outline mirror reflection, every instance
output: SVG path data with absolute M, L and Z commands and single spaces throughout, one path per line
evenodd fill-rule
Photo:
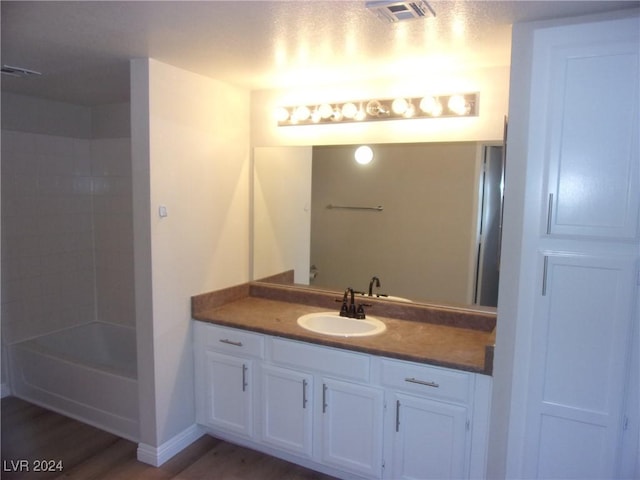
M 503 163 L 501 146 L 474 142 L 450 143 L 371 144 L 370 162 L 356 161 L 355 153 L 359 145 L 257 148 L 254 153 L 254 198 L 253 279 L 259 279 L 294 269 L 294 283 L 338 291 L 351 287 L 365 294 L 400 301 L 469 305 L 495 306 L 497 302 L 499 227 L 502 202 L 502 181 Z

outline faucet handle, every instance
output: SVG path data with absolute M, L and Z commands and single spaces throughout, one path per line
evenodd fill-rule
M 369 304 L 359 304 L 356 311 L 355 316 L 356 319 L 365 319 L 366 317 L 365 311 L 364 308 L 365 306 L 369 307 L 373 305 Z

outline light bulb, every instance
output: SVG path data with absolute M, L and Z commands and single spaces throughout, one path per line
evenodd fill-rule
M 412 118 L 415 114 L 416 109 L 413 103 L 409 103 L 409 104 L 403 115 L 406 118 Z
M 336 107 L 333 111 L 331 117 L 329 118 L 333 121 L 337 122 L 342 120 L 343 119 L 343 115 L 342 110 L 338 107 Z
M 376 117 L 381 117 L 386 116 L 390 113 L 385 106 L 383 106 L 381 102 L 377 100 L 372 100 L 367 103 L 366 108 L 366 112 L 369 116 Z
M 333 109 L 330 104 L 324 103 L 318 107 L 319 113 L 320 111 L 321 118 L 326 119 L 327 119 L 332 116 L 333 112 Z
M 278 122 L 282 122 L 286 121 L 289 117 L 289 110 L 284 107 L 278 107 L 275 112 L 275 117 Z
M 300 106 L 296 108 L 294 115 L 297 121 L 304 121 L 308 120 L 311 114 L 310 109 L 306 106 Z
M 354 119 L 358 121 L 361 121 L 365 119 L 367 115 L 365 110 L 363 107 L 362 103 L 361 103 L 355 116 Z
M 370 146 L 363 146 L 357 148 L 354 154 L 354 157 L 357 163 L 363 165 L 369 164 L 373 158 L 373 152 Z
M 427 96 L 422 99 L 420 103 L 420 109 L 425 113 L 432 116 L 436 117 L 442 115 L 443 107 L 440 101 L 435 97 L 431 96 Z
M 402 98 L 398 98 L 392 101 L 392 110 L 395 114 L 399 115 L 403 115 L 407 110 L 409 106 L 409 102 L 406 99 Z
M 448 101 L 448 108 L 454 113 L 458 115 L 464 115 L 469 113 L 470 107 L 463 95 L 452 95 Z
M 356 116 L 358 112 L 358 108 L 357 107 L 354 103 L 350 102 L 349 103 L 345 103 L 342 107 L 342 113 L 344 117 L 348 119 L 352 119 Z

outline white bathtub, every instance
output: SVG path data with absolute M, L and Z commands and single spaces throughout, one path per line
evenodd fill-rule
M 9 347 L 12 392 L 16 396 L 79 420 L 133 441 L 138 442 L 138 392 L 136 368 L 136 341 L 135 328 L 99 322 L 92 323 L 70 328 L 30 340 L 14 344 Z

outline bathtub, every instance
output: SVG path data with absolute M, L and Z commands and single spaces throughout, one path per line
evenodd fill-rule
M 100 322 L 92 322 L 14 344 L 9 347 L 11 389 L 15 396 L 76 419 L 133 441 L 138 442 L 138 397 L 135 328 Z

